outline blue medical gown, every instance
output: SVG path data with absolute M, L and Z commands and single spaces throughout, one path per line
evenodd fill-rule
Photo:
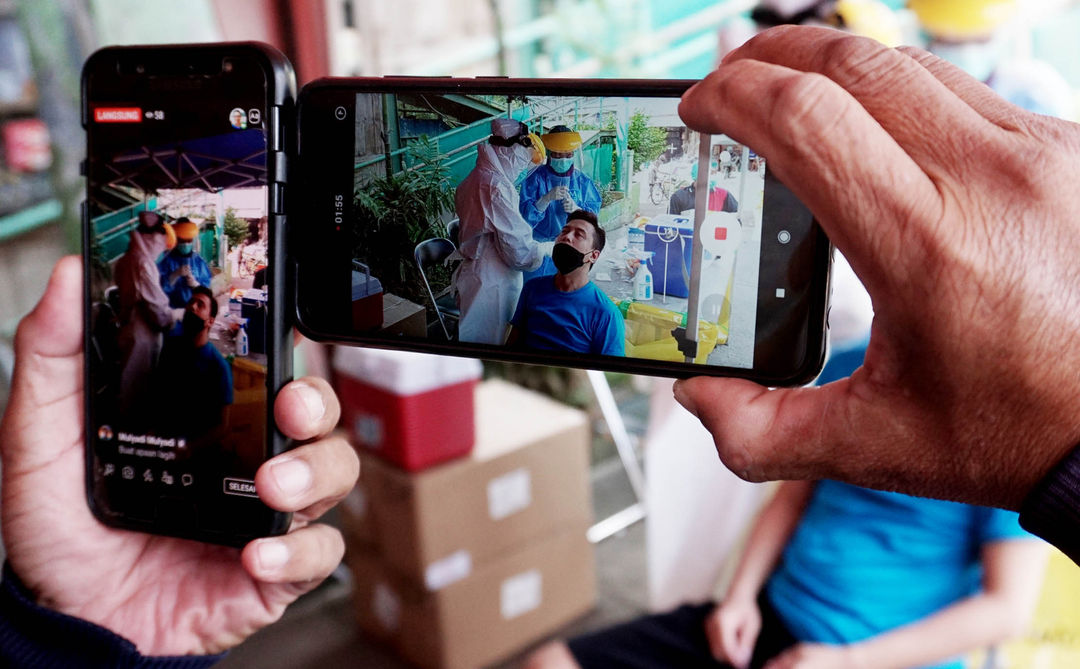
M 573 168 L 566 174 L 560 175 L 554 172 L 549 165 L 545 164 L 538 167 L 525 179 L 520 188 L 520 213 L 533 229 L 533 239 L 538 242 L 554 241 L 566 223 L 568 214 L 560 201 L 554 201 L 542 212 L 537 209 L 536 202 L 551 190 L 561 185 L 567 186 L 571 197 L 580 208 L 598 215 L 601 207 L 601 195 L 593 181 L 580 170 Z M 540 276 L 554 275 L 556 270 L 550 258 L 545 258 L 543 265 L 537 270 L 525 273 L 525 280 Z
M 511 322 L 515 329 L 520 330 L 524 346 L 536 350 L 553 350 L 619 356 L 624 356 L 624 321 L 621 313 L 611 300 L 591 281 L 578 290 L 563 292 L 556 288 L 553 277 L 538 277 L 527 282 L 523 287 L 515 314 Z
M 182 277 L 171 282 L 169 277 L 176 270 L 185 265 L 189 265 L 193 276 L 199 284 L 206 287 L 210 286 L 212 278 L 211 270 L 207 264 L 198 254 L 194 252 L 186 256 L 173 253 L 168 253 L 160 262 L 158 266 L 160 275 L 161 287 L 169 299 L 170 306 L 174 308 L 184 307 L 192 297 L 192 289 Z

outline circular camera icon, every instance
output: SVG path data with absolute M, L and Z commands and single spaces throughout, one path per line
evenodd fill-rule
M 233 108 L 229 114 L 229 121 L 233 128 L 242 130 L 247 128 L 248 120 L 247 114 L 242 108 Z
M 335 108 L 334 115 L 337 120 L 344 120 L 347 115 L 347 109 L 343 106 L 339 106 Z
M 101 441 L 110 441 L 114 438 L 114 433 L 109 425 L 101 425 L 97 433 L 98 437 Z

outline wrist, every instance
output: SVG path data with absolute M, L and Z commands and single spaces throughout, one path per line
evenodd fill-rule
M 752 603 L 756 605 L 758 597 L 760 593 L 760 588 L 743 585 L 734 582 L 724 597 L 723 603 L 726 604 L 741 604 Z
M 1020 505 L 1020 524 L 1026 530 L 1051 543 L 1075 561 L 1080 562 L 1080 540 L 1075 529 L 1080 526 L 1080 443 L 1067 452 L 1030 490 Z
M 201 669 L 217 662 L 223 655 L 157 656 L 143 656 L 130 640 L 92 622 L 39 605 L 9 565 L 5 564 L 3 570 L 3 580 L 0 584 L 0 666 L 43 666 L 100 668 L 109 667 L 129 667 L 137 669 Z

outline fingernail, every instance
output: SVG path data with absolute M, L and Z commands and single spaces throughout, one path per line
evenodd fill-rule
M 290 554 L 288 547 L 284 542 L 274 539 L 267 539 L 259 542 L 256 552 L 260 571 L 265 572 L 273 572 L 279 570 L 288 562 Z
M 295 497 L 306 491 L 312 484 L 312 473 L 308 464 L 301 459 L 291 458 L 273 464 L 270 470 L 276 484 L 283 493 L 290 497 Z
M 295 386 L 295 391 L 300 397 L 308 411 L 310 420 L 317 421 L 321 419 L 326 413 L 326 406 L 324 402 L 322 394 L 315 388 L 304 383 L 300 383 Z

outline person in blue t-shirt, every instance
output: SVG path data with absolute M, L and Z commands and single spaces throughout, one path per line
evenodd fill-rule
M 568 220 L 571 213 L 580 209 L 596 214 L 600 211 L 602 200 L 600 192 L 593 180 L 574 165 L 574 153 L 583 145 L 580 134 L 564 125 L 558 125 L 540 137 L 547 151 L 548 161 L 531 172 L 521 185 L 519 207 L 521 215 L 533 229 L 533 238 L 537 243 L 554 241 Z M 540 268 L 523 273 L 525 281 L 540 276 L 551 276 L 557 272 L 552 260 L 546 257 Z
M 624 356 L 624 328 L 623 317 L 615 305 L 589 278 L 589 271 L 598 258 L 605 244 L 605 233 L 599 226 L 597 217 L 589 211 L 574 211 L 555 240 L 552 257 L 558 273 L 553 276 L 541 276 L 528 281 L 520 294 L 507 344 L 513 347 L 522 347 L 535 350 L 561 351 Z
M 204 441 L 203 437 L 213 434 L 223 423 L 225 408 L 233 402 L 233 384 L 231 367 L 209 339 L 209 334 L 217 316 L 218 304 L 209 288 L 199 286 L 194 289 L 178 328 L 166 336 L 158 367 L 155 373 L 151 402 L 160 408 L 152 423 L 154 430 L 163 436 L 184 436 L 194 450 Z
M 172 308 L 185 308 L 192 297 L 194 288 L 201 286 L 209 287 L 212 279 L 212 273 L 205 260 L 195 252 L 195 239 L 198 233 L 198 226 L 185 217 L 181 217 L 172 225 L 178 241 L 175 247 L 160 262 L 158 267 L 162 289 L 169 298 L 169 303 Z
M 1023 630 L 1037 603 L 1047 546 L 1021 529 L 1015 512 L 866 489 L 834 481 L 784 481 L 757 518 L 724 601 L 682 607 L 542 648 L 526 664 L 527 669 L 694 667 L 763 667 L 767 669 L 842 669 L 846 667 L 963 669 L 963 653 L 999 642 Z M 852 350 L 834 351 L 820 381 L 844 377 L 860 365 L 867 341 Z

